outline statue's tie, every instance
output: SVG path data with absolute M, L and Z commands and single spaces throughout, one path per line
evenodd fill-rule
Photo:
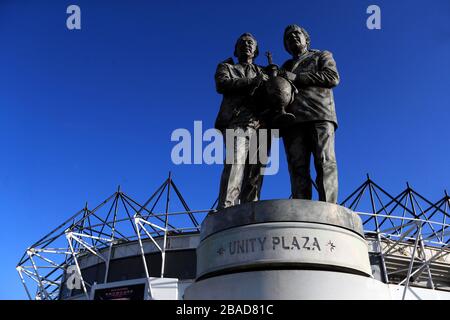
M 250 64 L 246 64 L 244 68 L 244 73 L 246 78 L 249 78 L 251 74 L 251 71 L 252 69 Z

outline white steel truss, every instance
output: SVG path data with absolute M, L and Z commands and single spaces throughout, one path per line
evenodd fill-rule
M 44 300 L 59 300 L 62 287 L 66 282 L 68 275 L 68 268 L 75 267 L 75 275 L 81 283 L 80 293 L 89 299 L 90 289 L 93 284 L 83 278 L 83 262 L 81 258 L 89 255 L 98 259 L 98 261 L 105 264 L 105 272 L 103 283 L 108 282 L 109 267 L 113 256 L 113 248 L 116 243 L 138 242 L 140 246 L 146 277 L 150 279 L 149 268 L 145 258 L 146 254 L 143 241 L 151 241 L 161 254 L 162 262 L 160 277 L 164 277 L 167 238 L 169 234 L 199 233 L 199 224 L 195 215 L 205 215 L 209 210 L 191 211 L 180 192 L 170 175 L 150 198 L 142 205 L 121 191 L 119 186 L 117 191 L 93 209 L 89 209 L 87 204 L 78 212 L 37 242 L 28 248 L 16 268 L 27 295 L 29 299 Z M 178 207 L 183 210 L 173 212 L 169 212 L 171 202 L 170 195 L 171 191 L 175 193 Z M 162 214 L 155 211 L 161 207 L 160 202 L 165 194 L 165 199 Z M 181 217 L 185 217 L 181 223 L 176 221 Z M 151 298 L 151 288 L 149 280 L 149 295 Z M 158 243 L 155 239 L 162 239 L 162 243 Z

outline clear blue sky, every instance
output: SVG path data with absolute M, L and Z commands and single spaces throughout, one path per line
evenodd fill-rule
M 349 1 L 251 1 L 156 1 L 44 0 L 38 1 L 0 0 L 0 130 L 1 134 L 0 181 L 0 211 L 2 219 L 0 277 L 0 299 L 26 297 L 14 267 L 26 248 L 84 205 L 85 200 L 95 205 L 115 191 L 119 183 L 126 192 L 141 202 L 165 179 L 170 169 L 191 208 L 206 209 L 215 201 L 222 167 L 217 165 L 173 166 L 170 157 L 171 148 L 170 133 L 177 128 L 193 129 L 193 120 L 203 120 L 205 126 L 212 127 L 221 99 L 215 91 L 213 77 L 217 63 L 232 55 L 235 39 L 244 32 L 252 32 L 259 41 L 261 52 L 272 50 L 275 62 L 281 63 L 289 57 L 282 47 L 282 34 L 286 24 L 299 23 L 310 32 L 313 48 L 331 50 L 335 56 L 342 82 L 334 91 L 339 122 L 336 143 L 340 180 L 340 201 L 362 182 L 369 172 L 376 182 L 394 194 L 404 189 L 406 181 L 429 198 L 437 200 L 450 185 L 449 155 L 450 77 L 450 4 L 449 0 L 417 1 Z M 263 199 L 289 197 L 289 183 L 284 154 L 282 149 L 280 173 L 265 178 Z M 77 3 L 82 9 L 82 31 L 66 30 L 66 7 Z M 366 29 L 366 7 L 371 4 L 380 5 L 382 14 L 382 29 L 373 31 Z M 256 62 L 267 64 L 262 54 Z

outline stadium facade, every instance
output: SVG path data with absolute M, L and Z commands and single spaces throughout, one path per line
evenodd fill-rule
M 191 210 L 170 175 L 143 205 L 138 202 L 119 189 L 97 206 L 91 209 L 87 205 L 48 234 L 27 249 L 17 266 L 18 273 L 29 299 L 48 300 L 179 299 L 183 299 L 186 289 L 194 283 L 198 274 L 196 250 L 200 242 L 200 223 L 211 210 Z M 362 220 L 372 274 L 367 276 L 377 281 L 389 295 L 388 299 L 450 299 L 450 247 L 449 212 L 450 198 L 446 193 L 437 201 L 430 201 L 407 185 L 405 190 L 394 197 L 368 177 L 366 181 L 347 197 L 341 204 L 357 213 Z M 324 299 L 344 299 L 345 295 L 338 293 L 323 295 Z M 302 265 L 302 270 L 315 270 L 317 266 Z

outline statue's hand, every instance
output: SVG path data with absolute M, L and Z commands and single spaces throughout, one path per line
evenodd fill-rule
M 261 73 L 257 76 L 259 77 L 261 81 L 266 81 L 270 78 L 269 77 L 268 75 L 264 73 Z
M 277 71 L 281 70 L 278 65 L 274 64 L 270 64 L 264 67 L 263 68 L 264 72 L 269 73 L 274 72 L 272 71 Z
M 289 71 L 283 70 L 285 69 L 280 69 L 278 73 L 279 76 L 284 77 L 284 78 L 293 82 L 295 81 L 297 76 L 296 74 Z
M 259 85 L 263 82 L 268 80 L 269 78 L 269 76 L 264 73 L 261 73 L 254 78 L 255 84 Z

